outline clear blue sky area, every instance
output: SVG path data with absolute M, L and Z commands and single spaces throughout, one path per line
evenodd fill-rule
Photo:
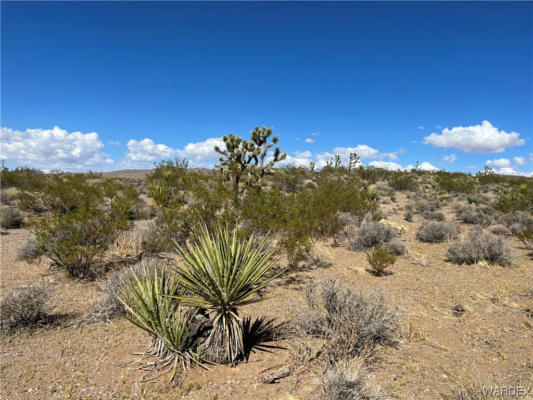
M 393 161 L 402 167 L 424 161 L 437 168 L 475 172 L 488 163 L 504 173 L 531 173 L 533 166 L 533 2 L 271 2 L 160 2 L 1 2 L 1 96 L 2 156 L 9 165 L 59 166 L 65 169 L 113 169 L 144 166 L 168 155 L 190 155 L 195 165 L 211 165 L 213 156 L 204 141 L 232 132 L 245 137 L 255 125 L 271 125 L 280 136 L 280 145 L 295 162 L 324 159 L 335 151 L 359 146 L 365 164 Z

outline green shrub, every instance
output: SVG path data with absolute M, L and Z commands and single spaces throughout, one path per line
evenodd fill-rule
M 116 237 L 119 231 L 127 228 L 128 224 L 124 215 L 118 215 L 109 210 L 105 211 L 97 208 L 86 209 L 80 208 L 74 211 L 66 213 L 57 212 L 49 216 L 45 216 L 38 221 L 35 228 L 35 233 L 41 249 L 58 265 L 64 268 L 71 277 L 86 278 L 92 275 L 91 267 L 102 255 Z
M 21 213 L 15 208 L 10 206 L 0 207 L 0 227 L 7 229 L 11 229 L 18 228 L 22 225 L 23 221 L 23 217 Z
M 471 175 L 462 173 L 452 173 L 444 171 L 438 171 L 436 174 L 436 180 L 437 186 L 440 190 L 448 192 L 461 193 L 472 193 L 475 188 L 475 179 Z
M 408 172 L 404 172 L 398 171 L 399 172 L 394 172 L 392 176 L 389 181 L 390 186 L 394 189 L 400 191 L 408 191 L 415 192 L 418 188 L 418 184 L 417 179 Z
M 514 212 L 519 210 L 524 211 L 533 212 L 533 182 L 529 182 L 518 185 L 513 185 L 511 189 L 505 190 L 500 196 L 496 204 L 497 209 L 505 213 Z
M 369 264 L 377 276 L 382 276 L 385 272 L 386 269 L 394 264 L 397 258 L 386 249 L 381 247 L 375 247 L 372 252 L 367 253 L 367 259 Z

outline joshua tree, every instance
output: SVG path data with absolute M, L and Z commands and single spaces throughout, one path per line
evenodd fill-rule
M 349 159 L 348 170 L 350 171 L 355 168 L 360 160 L 360 157 L 355 153 L 350 153 Z
M 282 153 L 279 147 L 275 147 L 273 156 L 268 160 L 268 151 L 279 141 L 279 136 L 274 136 L 269 143 L 268 139 L 272 134 L 272 128 L 256 127 L 251 133 L 251 140 L 248 141 L 232 134 L 222 137 L 226 148 L 223 150 L 216 146 L 215 149 L 221 156 L 216 167 L 220 169 L 225 177 L 233 183 L 234 198 L 236 205 L 239 201 L 239 195 L 242 191 L 244 186 L 250 186 L 257 185 L 264 176 L 273 174 L 272 167 L 278 162 L 286 158 L 286 153 Z

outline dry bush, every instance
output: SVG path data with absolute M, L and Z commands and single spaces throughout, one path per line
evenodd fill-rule
M 463 223 L 470 224 L 485 226 L 485 227 L 493 224 L 495 217 L 496 212 L 493 208 L 487 207 L 465 206 L 457 208 L 456 213 L 457 218 L 463 222 Z
M 504 383 L 500 381 L 496 381 L 494 377 L 484 378 L 479 377 L 475 378 L 469 376 L 453 377 L 454 383 L 454 388 L 448 393 L 442 394 L 442 398 L 446 400 L 494 400 L 498 399 L 502 400 L 523 398 L 524 399 L 530 399 L 528 393 L 531 389 L 532 381 L 526 383 L 520 382 Z
M 149 269 L 157 268 L 156 264 L 154 260 L 143 260 L 143 263 L 138 263 L 129 268 L 124 268 L 111 272 L 107 277 L 102 286 L 102 294 L 97 300 L 89 314 L 88 322 L 101 321 L 107 321 L 112 317 L 126 314 L 126 310 L 123 304 L 117 297 L 120 292 L 128 284 L 134 280 L 134 276 L 140 276 L 144 264 Z
M 5 189 L 0 189 L 0 204 L 5 205 L 7 205 L 17 199 L 17 195 L 18 195 L 17 189 L 13 188 L 9 188 Z
M 452 223 L 442 222 L 433 221 L 426 224 L 421 225 L 419 229 L 416 234 L 417 239 L 423 242 L 435 243 L 442 242 L 448 240 L 457 238 L 459 233 L 456 227 Z
M 135 226 L 134 228 L 126 231 L 120 232 L 108 250 L 122 256 L 136 256 L 145 253 L 145 251 L 150 250 L 150 245 L 155 234 L 152 227 L 144 226 Z
M 377 400 L 386 398 L 381 391 L 368 385 L 368 373 L 360 366 L 351 367 L 335 365 L 334 367 L 330 368 L 323 374 L 319 377 L 319 392 L 314 398 L 318 400 Z
M 404 244 L 399 238 L 395 238 L 390 241 L 383 244 L 383 248 L 384 248 L 392 254 L 396 256 L 400 256 L 405 254 L 408 253 L 407 247 Z
M 533 231 L 533 217 L 528 213 L 524 211 L 516 211 L 516 212 L 505 214 L 502 218 L 503 222 L 510 230 L 513 235 L 516 235 L 525 231 Z
M 316 268 L 323 268 L 328 266 L 331 264 L 332 260 L 331 254 L 328 247 L 322 243 L 316 243 L 309 253 L 307 260 L 307 266 L 313 269 Z
M 446 254 L 446 260 L 458 264 L 474 264 L 480 261 L 484 261 L 491 264 L 498 264 L 502 266 L 510 266 L 512 261 L 511 249 L 507 242 L 503 238 L 487 232 L 483 232 L 482 227 L 476 226 L 469 231 L 466 238 L 457 240 L 451 244 Z
M 405 246 L 398 240 L 398 234 L 393 226 L 373 221 L 367 221 L 361 225 L 355 236 L 351 241 L 350 246 L 353 250 L 358 250 L 369 249 L 378 246 L 388 248 L 393 254 L 398 255 L 404 254 L 406 250 Z
M 511 231 L 504 225 L 498 224 L 491 227 L 490 228 L 490 232 L 495 235 L 502 236 L 509 236 L 511 235 Z
M 51 309 L 47 303 L 49 296 L 47 291 L 41 287 L 29 286 L 20 286 L 9 291 L 5 298 L 0 303 L 0 328 L 5 333 L 9 333 L 16 329 L 25 327 L 27 328 L 34 327 L 46 322 L 49 318 Z
M 439 199 L 424 199 L 418 201 L 413 204 L 415 205 L 411 205 L 411 209 L 413 206 L 415 210 L 419 213 L 430 212 L 434 212 L 442 207 L 441 206 Z
M 40 256 L 42 253 L 37 240 L 34 235 L 28 237 L 21 247 L 17 250 L 17 256 L 19 260 L 32 260 Z
M 298 309 L 293 324 L 298 331 L 310 336 L 322 338 L 327 341 L 325 355 L 329 360 L 350 359 L 360 355 L 370 353 L 378 344 L 387 345 L 394 343 L 399 336 L 399 326 L 396 308 L 387 306 L 383 292 L 378 290 L 373 290 L 366 296 L 361 293 L 354 293 L 348 289 L 344 289 L 333 279 L 320 282 L 318 291 L 310 283 L 304 290 L 306 305 L 303 309 Z
M 442 212 L 436 211 L 427 211 L 422 213 L 422 217 L 427 220 L 438 221 L 445 221 L 445 216 Z
M 410 211 L 406 211 L 404 215 L 404 220 L 408 222 L 413 222 L 413 213 Z
M 10 229 L 19 228 L 23 221 L 23 217 L 19 210 L 11 206 L 7 206 L 0 208 L 0 227 L 6 229 Z

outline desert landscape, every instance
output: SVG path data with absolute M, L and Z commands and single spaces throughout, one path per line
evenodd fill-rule
M 533 291 L 532 230 L 533 184 L 530 178 L 500 177 L 489 170 L 476 176 L 424 171 L 397 172 L 332 163 L 318 171 L 297 167 L 270 168 L 263 178 L 257 178 L 253 162 L 246 167 L 234 198 L 231 172 L 225 185 L 224 170 L 188 170 L 183 160 L 165 161 L 154 170 L 105 174 L 47 174 L 24 168 L 2 171 L 2 340 L 2 397 L 32 399 L 55 398 L 154 398 L 229 399 L 233 398 L 320 399 L 368 398 L 427 399 L 505 398 L 506 393 L 485 392 L 516 387 L 528 398 L 533 366 Z M 207 355 L 174 371 L 156 365 L 132 364 L 158 336 L 130 323 L 140 317 L 118 301 L 133 275 L 143 276 L 139 265 L 152 270 L 167 266 L 171 280 L 184 258 L 177 246 L 188 251 L 198 234 L 192 221 L 214 232 L 221 223 L 230 226 L 242 243 L 255 231 L 254 246 L 266 239 L 265 246 L 276 250 L 271 272 L 258 280 L 260 302 L 239 308 L 239 324 L 243 325 L 246 352 L 215 360 Z M 93 222 L 110 216 L 121 199 L 120 218 L 111 232 L 92 226 Z M 319 320 L 316 313 L 334 312 L 327 307 L 339 307 L 340 320 L 319 330 L 330 319 Z M 87 255 L 85 241 L 104 238 L 102 247 Z M 330 391 L 343 385 L 363 397 L 345 397 Z M 313 203 L 318 199 L 323 206 L 301 209 L 298 201 Z M 359 317 L 372 332 L 350 324 Z M 91 210 L 90 215 L 79 212 L 85 207 Z M 242 209 L 236 215 L 235 200 Z M 213 308 L 206 317 L 213 318 Z
M 28 1 L 0 0 L 0 399 L 13 400 L 151 400 L 533 400 L 533 1 Z

